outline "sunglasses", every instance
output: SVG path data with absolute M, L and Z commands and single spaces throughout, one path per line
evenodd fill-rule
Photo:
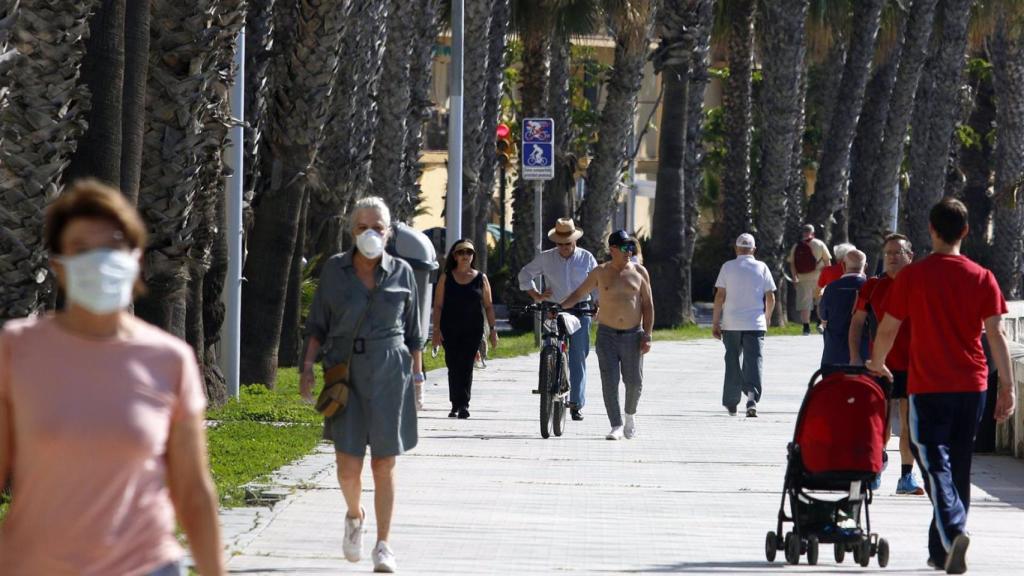
M 570 246 L 574 243 L 570 242 L 556 242 L 555 244 L 558 246 Z
M 461 249 L 454 252 L 455 256 L 460 256 L 467 255 L 472 256 L 476 253 L 474 251 L 466 249 Z

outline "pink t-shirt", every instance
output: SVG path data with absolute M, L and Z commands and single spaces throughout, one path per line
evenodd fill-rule
M 66 331 L 51 317 L 7 322 L 0 334 L 0 402 L 7 403 L 12 422 L 0 422 L 13 434 L 12 479 L 13 496 L 8 515 L 0 527 L 0 573 L 6 576 L 119 575 L 144 574 L 181 557 L 182 551 L 174 536 L 175 516 L 166 481 L 166 454 L 172 422 L 202 413 L 206 402 L 194 353 L 186 343 L 142 321 L 133 318 L 128 337 L 92 340 Z

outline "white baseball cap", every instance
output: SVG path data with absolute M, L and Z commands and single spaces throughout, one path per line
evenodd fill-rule
M 751 234 L 747 233 L 743 233 L 737 237 L 735 244 L 736 247 L 751 249 L 755 249 L 755 242 L 754 238 Z

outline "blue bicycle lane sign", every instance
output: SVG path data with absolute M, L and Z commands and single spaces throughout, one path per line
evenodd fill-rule
M 524 118 L 522 126 L 522 134 L 521 175 L 524 180 L 550 180 L 554 178 L 554 121 L 550 118 Z

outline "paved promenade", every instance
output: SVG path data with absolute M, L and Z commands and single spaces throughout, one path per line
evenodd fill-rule
M 785 565 L 781 552 L 773 565 L 764 561 L 764 533 L 775 526 L 785 463 L 785 450 L 806 385 L 821 353 L 819 337 L 770 337 L 766 340 L 765 391 L 757 418 L 730 417 L 720 405 L 723 348 L 717 340 L 655 344 L 645 363 L 645 387 L 638 414 L 638 438 L 609 442 L 596 361 L 592 353 L 585 422 L 568 422 L 565 437 L 542 440 L 539 435 L 537 397 L 531 394 L 537 374 L 537 356 L 490 362 L 488 369 L 476 372 L 470 420 L 448 419 L 447 387 L 443 371 L 429 374 L 425 411 L 420 415 L 420 445 L 398 461 L 399 496 L 391 541 L 402 574 L 687 574 L 887 572 L 905 574 L 936 574 L 925 566 L 927 524 L 932 511 L 926 497 L 894 496 L 899 467 L 896 437 L 890 443 L 890 466 L 871 510 L 874 530 L 890 541 L 892 552 L 888 569 L 856 567 L 850 556 L 837 567 L 830 546 L 823 546 L 818 567 Z M 342 559 L 343 503 L 334 475 L 333 455 L 324 445 L 319 452 L 281 471 L 276 481 L 294 491 L 274 507 L 227 510 L 223 516 L 233 574 L 351 574 L 372 572 L 368 551 L 375 541 L 369 464 L 365 467 L 364 494 L 368 523 L 366 558 L 356 565 Z M 984 455 L 975 459 L 969 562 L 971 574 L 1020 574 L 1024 561 L 1024 462 Z

